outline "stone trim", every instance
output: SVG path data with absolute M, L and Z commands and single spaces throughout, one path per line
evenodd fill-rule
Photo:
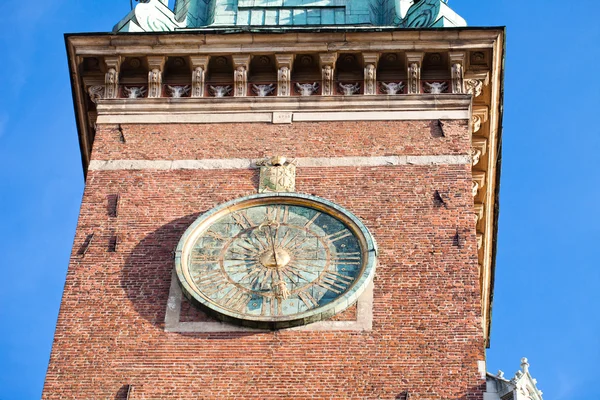
M 180 322 L 181 303 L 183 295 L 174 269 L 171 277 L 171 281 L 165 316 L 165 332 L 197 333 L 234 332 L 272 332 L 267 330 L 263 330 L 240 326 L 218 321 L 186 322 Z M 303 326 L 285 329 L 285 330 L 308 331 L 371 331 L 373 322 L 373 289 L 374 285 L 371 281 L 357 301 L 357 311 L 356 320 L 352 321 L 322 321 Z
M 227 169 L 255 169 L 259 168 L 256 163 L 262 159 L 206 159 L 202 160 L 91 160 L 88 170 L 97 171 L 124 170 L 204 170 Z M 298 167 L 356 167 L 414 165 L 466 165 L 471 163 L 471 157 L 467 155 L 431 155 L 429 156 L 391 156 L 369 157 L 314 157 L 298 158 L 294 161 Z
M 430 111 L 364 111 L 342 112 L 297 112 L 293 113 L 271 112 L 237 113 L 189 113 L 167 112 L 162 113 L 152 112 L 145 112 L 137 114 L 110 114 L 98 115 L 97 124 L 140 124 L 211 123 L 254 123 L 258 122 L 271 123 L 314 122 L 337 121 L 375 121 L 380 120 L 395 121 L 418 120 L 468 120 L 470 115 L 468 110 L 432 110 Z

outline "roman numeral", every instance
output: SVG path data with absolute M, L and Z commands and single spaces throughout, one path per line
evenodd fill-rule
M 244 211 L 238 211 L 240 212 L 232 213 L 231 215 L 235 222 L 237 224 L 244 230 L 250 228 L 252 225 Z
M 321 279 L 321 280 L 315 284 L 335 293 L 340 294 L 347 289 L 348 286 L 353 282 L 353 278 L 331 271 L 326 271 L 325 275 Z
M 335 233 L 325 236 L 324 239 L 332 243 L 352 235 L 352 233 L 346 229 L 343 229 Z
M 315 221 L 321 214 L 320 212 L 316 212 L 316 214 L 305 224 L 305 228 L 307 228 L 315 222 Z
M 301 301 L 306 305 L 308 309 L 311 309 L 316 307 L 319 305 L 317 300 L 309 293 L 307 292 L 301 291 L 297 293 L 297 294 Z
M 215 232 L 212 231 L 208 231 L 204 234 L 207 236 L 211 237 L 220 241 L 226 241 L 227 239 L 223 236 Z
M 211 297 L 222 289 L 229 284 L 227 279 L 220 270 L 216 270 L 205 274 L 200 275 L 195 278 L 197 284 L 202 292 L 208 296 Z
M 245 291 L 234 285 L 229 292 L 221 299 L 221 303 L 227 308 L 240 312 L 244 311 L 251 296 Z
M 332 258 L 332 263 L 337 264 L 351 264 L 356 265 L 360 264 L 362 257 L 360 252 L 349 252 L 347 253 L 339 253 L 335 254 Z

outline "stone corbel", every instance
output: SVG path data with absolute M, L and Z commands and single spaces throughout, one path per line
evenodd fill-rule
M 104 82 L 104 77 L 95 75 L 93 76 L 86 76 L 82 77 L 84 87 L 85 87 L 91 101 L 95 104 L 97 104 L 98 100 L 104 98 L 105 87 Z
M 450 52 L 449 56 L 451 68 L 452 84 L 452 93 L 456 93 L 460 94 L 465 93 L 464 82 L 464 72 L 465 58 L 466 56 L 464 52 Z
M 483 246 L 484 239 L 484 235 L 481 233 L 477 233 L 477 249 L 480 250 Z
M 422 62 L 424 57 L 424 53 L 420 52 L 406 52 L 406 63 L 408 71 L 408 94 L 417 94 L 421 92 L 421 70 Z
M 473 184 L 472 188 L 474 197 L 477 196 L 479 189 L 483 188 L 485 185 L 485 180 L 486 174 L 483 172 L 473 172 Z
M 201 55 L 197 56 L 190 56 L 189 58 L 190 64 L 192 68 L 192 80 L 191 97 L 204 97 L 204 87 L 205 77 L 207 70 L 208 65 L 209 57 L 208 55 Z
M 148 56 L 147 60 L 149 68 L 148 79 L 148 98 L 157 98 L 162 97 L 162 75 L 165 63 L 165 56 Z
M 484 210 L 485 208 L 483 203 L 475 203 L 474 206 L 474 213 L 476 224 L 483 220 L 484 216 Z
M 250 55 L 234 55 L 232 56 L 234 67 L 234 97 L 244 97 L 247 95 L 248 79 L 248 70 L 250 58 Z
M 377 95 L 377 74 L 376 76 L 378 60 L 380 55 L 379 53 L 363 53 L 364 65 L 364 95 Z
M 482 94 L 483 86 L 487 86 L 489 83 L 489 72 L 469 72 L 466 74 L 464 83 L 465 89 L 465 93 L 470 94 L 475 98 L 480 96 Z
M 333 95 L 335 91 L 334 88 L 334 78 L 335 64 L 337 60 L 337 53 L 323 53 L 319 54 L 319 58 L 322 72 L 322 95 L 326 96 Z
M 471 148 L 472 165 L 475 166 L 480 162 L 481 156 L 485 155 L 487 151 L 487 139 L 480 137 L 474 137 L 472 140 L 472 150 Z
M 106 66 L 105 80 L 104 99 L 111 99 L 118 98 L 119 94 L 119 79 L 120 67 L 122 60 L 121 56 L 108 56 L 104 58 L 104 62 Z
M 275 57 L 278 70 L 277 80 L 277 96 L 291 96 L 292 91 L 291 86 L 291 73 L 293 64 L 294 56 L 293 54 L 276 54 Z
M 471 122 L 472 122 L 473 133 L 477 132 L 481 129 L 481 125 L 487 121 L 489 116 L 488 106 L 474 106 L 473 109 Z

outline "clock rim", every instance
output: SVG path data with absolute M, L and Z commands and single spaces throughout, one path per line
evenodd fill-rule
M 343 311 L 356 302 L 372 280 L 375 272 L 377 251 L 377 245 L 372 235 L 368 229 L 354 214 L 337 204 L 317 196 L 297 193 L 262 193 L 242 197 L 223 203 L 200 215 L 186 230 L 180 239 L 175 252 L 175 269 L 179 286 L 187 299 L 208 314 L 222 321 L 259 329 L 280 329 L 303 325 L 327 319 Z M 192 248 L 197 238 L 210 226 L 220 218 L 235 211 L 255 206 L 263 206 L 271 204 L 285 204 L 309 207 L 325 213 L 341 221 L 353 234 L 359 241 L 365 259 L 361 275 L 349 289 L 329 303 L 323 306 L 309 310 L 304 313 L 277 317 L 263 317 L 233 312 L 212 301 L 202 297 L 198 298 L 193 294 L 196 292 L 186 280 L 183 270 L 187 263 L 187 251 Z

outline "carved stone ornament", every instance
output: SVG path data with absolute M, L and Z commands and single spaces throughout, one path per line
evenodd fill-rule
M 481 107 L 474 107 L 471 122 L 472 122 L 472 126 L 473 132 L 474 133 L 478 132 L 481 128 L 482 123 L 487 122 L 488 118 L 488 108 L 485 106 Z
M 277 96 L 290 96 L 291 94 L 290 85 L 291 87 L 291 73 L 290 69 L 286 66 L 282 66 L 278 71 L 278 89 Z
M 462 94 L 464 92 L 463 81 L 463 65 L 457 62 L 452 65 L 452 93 Z
M 118 97 L 119 76 L 117 70 L 114 68 L 109 68 L 105 75 L 105 88 L 104 95 L 106 99 L 113 99 Z
M 466 56 L 464 52 L 450 52 L 449 55 L 451 68 L 452 88 L 452 93 L 461 94 L 465 93 L 464 84 L 464 65 Z
M 285 157 L 279 156 L 275 156 L 271 158 L 256 163 L 260 168 L 259 193 L 282 192 L 294 192 L 295 190 L 296 165 L 292 162 L 288 162 Z
M 315 82 L 311 84 L 309 83 L 296 83 L 296 89 L 298 93 L 302 96 L 310 96 L 314 94 L 318 90 L 319 86 L 320 85 L 316 82 Z
M 472 194 L 475 198 L 477 195 L 480 187 L 478 182 L 474 180 L 473 182 L 472 180 Z
M 480 162 L 481 156 L 486 154 L 487 148 L 487 140 L 482 137 L 474 137 L 472 143 L 471 155 L 472 159 L 472 165 L 475 166 Z
M 191 97 L 204 97 L 204 78 L 205 72 L 203 67 L 199 66 L 194 69 L 192 76 L 192 90 Z
M 483 219 L 484 215 L 484 204 L 480 203 L 476 203 L 474 206 L 474 214 L 475 222 L 478 223 Z
M 471 94 L 474 97 L 479 97 L 482 93 L 483 86 L 483 82 L 482 80 L 474 79 L 466 79 L 464 83 L 465 85 L 465 90 L 467 94 Z
M 189 85 L 181 86 L 173 86 L 167 85 L 167 89 L 168 88 L 172 98 L 179 98 L 187 96 L 187 95 L 190 91 L 190 87 Z
M 364 69 L 365 85 L 365 90 L 364 95 L 377 95 L 376 74 L 376 66 L 373 64 L 367 64 Z
M 427 88 L 427 92 L 433 94 L 440 94 L 445 93 L 448 88 L 448 84 L 445 82 L 425 82 L 425 84 Z
M 476 166 L 479 162 L 482 154 L 482 151 L 481 150 L 476 148 L 472 148 L 471 150 L 472 166 Z
M 266 84 L 262 85 L 258 85 L 252 84 L 252 89 L 255 94 L 259 97 L 265 97 L 271 94 L 275 90 L 275 86 L 274 84 L 270 84 L 266 85 Z
M 475 98 L 480 96 L 483 91 L 483 86 L 487 86 L 489 83 L 489 72 L 474 72 L 472 71 L 466 74 L 464 82 L 465 89 L 465 93 L 470 94 Z
M 130 87 L 124 87 L 124 92 L 127 98 L 131 99 L 142 98 L 144 97 L 147 92 L 146 88 L 142 86 L 134 86 Z
M 162 74 L 160 70 L 155 68 L 148 72 L 148 98 L 157 98 L 161 97 L 162 93 Z
M 293 62 L 295 56 L 292 54 L 275 54 L 275 58 L 277 69 L 277 96 L 291 96 L 293 88 L 291 81 L 291 74 Z
M 419 88 L 420 74 L 420 67 L 418 63 L 412 63 L 410 64 L 409 69 L 409 93 L 412 94 L 416 94 L 420 92 Z
M 477 247 L 479 251 L 483 246 L 484 237 L 483 234 L 477 234 Z
M 403 90 L 405 86 L 403 82 L 391 82 L 389 83 L 381 82 L 381 86 L 382 90 L 385 94 L 391 95 L 402 94 Z
M 473 172 L 473 196 L 477 196 L 479 189 L 483 188 L 485 185 L 486 179 L 485 181 L 486 176 L 485 172 L 481 172 L 477 171 L 478 172 Z
M 222 86 L 214 86 L 210 85 L 209 88 L 210 94 L 214 97 L 224 97 L 229 96 L 230 92 L 231 93 L 232 89 L 230 85 Z
M 105 87 L 104 85 L 93 85 L 88 88 L 88 93 L 90 97 L 90 100 L 95 104 L 97 104 L 98 100 L 103 98 L 104 97 Z
M 358 93 L 360 89 L 360 83 L 352 83 L 344 84 L 340 82 L 339 86 L 342 91 L 344 95 L 349 96 Z
M 333 80 L 334 76 L 333 71 L 333 66 L 329 65 L 322 66 L 322 95 L 333 95 Z
M 245 65 L 241 65 L 236 68 L 234 76 L 234 97 L 243 97 L 247 95 L 247 69 Z

